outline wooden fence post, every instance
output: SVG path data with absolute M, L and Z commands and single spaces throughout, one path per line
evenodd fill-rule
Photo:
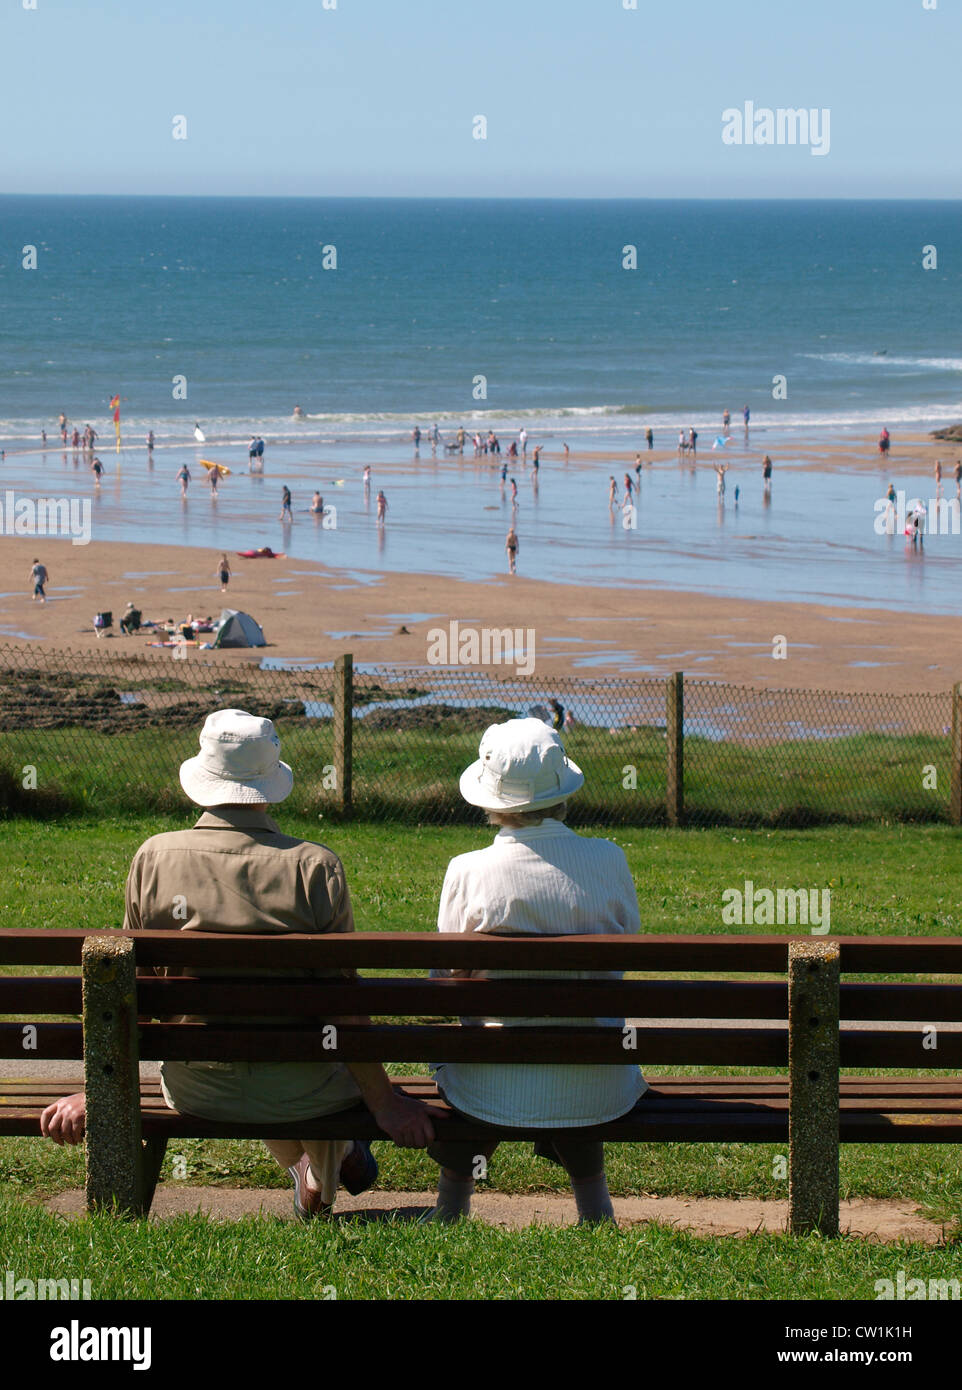
M 144 1157 L 141 1136 L 138 1030 L 136 1007 L 136 975 L 133 943 L 128 938 L 86 937 L 82 949 L 83 1032 L 86 1104 L 86 1197 L 88 1209 L 115 1208 L 128 1215 L 140 1214 L 144 1206 Z
M 951 824 L 962 825 L 962 683 L 957 683 L 952 690 L 952 731 L 950 792 L 949 801 L 949 817 Z
M 788 954 L 789 1124 L 789 1230 L 793 1235 L 817 1231 L 831 1237 L 839 1232 L 839 944 L 828 939 L 790 940 Z
M 334 757 L 337 803 L 340 810 L 348 814 L 352 808 L 352 744 L 353 722 L 353 654 L 344 654 L 335 659 L 334 667 L 333 717 L 334 723 Z
M 674 826 L 682 825 L 684 817 L 684 672 L 677 672 L 668 678 L 666 692 L 666 735 L 667 755 L 666 778 L 666 800 L 668 824 Z

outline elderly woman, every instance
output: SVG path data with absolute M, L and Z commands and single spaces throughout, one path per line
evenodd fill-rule
M 237 710 L 220 710 L 208 716 L 200 736 L 200 753 L 181 765 L 179 781 L 190 799 L 205 811 L 192 828 L 154 835 L 140 847 L 132 860 L 126 884 L 125 928 L 259 934 L 353 932 L 353 914 L 344 870 L 339 858 L 324 846 L 285 835 L 267 813 L 268 804 L 283 802 L 292 789 L 293 771 L 279 758 L 280 741 L 271 721 Z M 205 1063 L 168 1061 L 161 1064 L 161 1084 L 165 1100 L 172 1109 L 209 1119 L 288 1124 L 353 1108 L 362 1098 L 383 1130 L 402 1147 L 424 1147 L 434 1134 L 427 1107 L 395 1093 L 380 1063 L 296 1062 Z M 265 1140 L 266 1147 L 293 1180 L 295 1214 L 304 1221 L 330 1212 L 339 1182 L 354 1194 L 372 1186 L 378 1167 L 365 1141 Z M 59 1143 L 78 1143 L 84 1134 L 85 1111 L 83 1094 L 64 1098 L 47 1108 L 40 1119 L 42 1132 Z M 333 972 L 279 968 L 275 973 L 306 977 Z
M 585 781 L 579 768 L 566 757 L 559 735 L 537 718 L 524 718 L 489 727 L 480 742 L 480 757 L 460 777 L 461 796 L 485 811 L 498 832 L 491 846 L 455 857 L 448 866 L 440 901 L 438 927 L 441 932 L 478 932 L 556 935 L 637 932 L 640 924 L 635 890 L 623 851 L 609 840 L 581 837 L 565 826 L 566 801 Z M 631 1110 L 648 1086 L 636 1065 L 500 1064 L 457 1062 L 434 1067 L 439 1089 L 454 1109 L 468 1118 L 505 1129 L 535 1126 L 545 1131 L 534 1152 L 564 1166 L 571 1180 L 580 1222 L 614 1220 L 606 1179 L 602 1143 L 579 1138 L 578 1129 L 607 1122 Z M 438 1200 L 430 1219 L 449 1221 L 468 1215 L 478 1156 L 491 1157 L 499 1141 L 494 1137 L 484 1145 L 438 1141 L 427 1150 L 441 1166 Z M 576 1018 L 553 1023 L 623 1027 L 622 1019 Z M 566 972 L 565 978 L 620 978 L 616 973 Z M 533 1019 L 485 1020 L 511 1026 L 549 1021 Z

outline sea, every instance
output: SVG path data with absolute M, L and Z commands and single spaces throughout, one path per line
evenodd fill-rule
M 119 393 L 124 431 L 176 440 L 200 421 L 209 437 L 405 438 L 415 424 L 526 426 L 580 437 L 634 439 L 648 424 L 660 431 L 716 422 L 727 407 L 738 421 L 746 404 L 758 424 L 801 430 L 825 423 L 842 429 L 926 426 L 962 419 L 962 203 L 955 201 L 652 201 L 66 197 L 0 196 L 0 441 L 35 437 L 64 411 L 72 421 L 105 421 L 110 399 Z M 297 404 L 307 417 L 295 433 L 290 417 Z
M 957 614 L 962 577 L 962 536 L 950 517 L 930 526 L 924 549 L 907 543 L 901 526 L 880 531 L 877 508 L 889 485 L 932 510 L 934 485 L 904 442 L 962 417 L 962 202 L 900 202 L 145 198 L 0 196 L 0 497 L 42 494 L 89 500 L 94 540 L 143 540 L 234 552 L 261 547 L 337 568 L 347 586 L 393 570 L 477 580 L 504 579 L 506 529 L 517 527 L 519 573 L 567 585 L 650 586 L 754 598 Z M 446 453 L 458 425 L 509 441 L 528 429 L 530 458 L 501 483 L 498 460 Z M 57 415 L 98 430 L 104 483 L 95 489 L 86 456 L 60 448 Z M 892 431 L 892 457 L 867 470 L 829 465 L 825 449 L 841 445 L 871 460 L 881 426 Z M 634 514 L 623 512 L 623 475 L 642 450 L 641 494 Z M 679 464 L 674 441 L 692 426 L 699 432 L 699 468 Z M 266 439 L 263 475 L 247 474 L 247 444 L 253 433 Z M 414 452 L 410 432 L 438 424 L 441 445 Z M 211 499 L 202 458 L 232 469 Z M 946 498 L 954 499 L 955 446 L 946 446 Z M 731 470 L 720 498 L 712 465 L 723 453 Z M 109 402 L 120 396 L 121 448 L 116 451 Z M 281 485 L 293 491 L 293 525 L 280 518 Z M 776 460 L 771 492 L 761 486 L 762 453 Z M 184 462 L 193 474 L 186 502 L 174 476 Z M 317 489 L 329 511 L 324 521 L 307 510 Z M 378 527 L 374 499 L 385 489 L 387 524 Z M 544 448 L 540 476 L 532 477 L 530 447 Z M 608 508 L 609 477 L 616 478 L 618 504 Z

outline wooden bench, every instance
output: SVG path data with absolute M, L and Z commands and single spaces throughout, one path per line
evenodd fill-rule
M 838 1142 L 959 1142 L 962 1138 L 962 1082 L 957 1078 L 924 1079 L 926 1070 L 960 1068 L 962 1034 L 926 1025 L 962 1020 L 962 983 L 840 983 L 840 973 L 962 975 L 962 941 L 943 938 L 734 936 L 451 937 L 432 933 L 364 933 L 322 936 L 0 929 L 0 966 L 81 966 L 81 976 L 0 976 L 0 1016 L 21 1018 L 0 1023 L 0 1058 L 84 1060 L 87 1100 L 86 1184 L 88 1205 L 135 1214 L 148 1212 L 167 1143 L 173 1138 L 384 1138 L 365 1108 L 286 1126 L 211 1122 L 167 1109 L 156 1081 L 139 1082 L 139 1060 L 336 1060 L 418 1063 L 433 1061 L 640 1063 L 651 1088 L 630 1115 L 583 1132 L 609 1142 L 772 1142 L 788 1145 L 790 1230 L 838 1232 Z M 54 1099 L 83 1087 L 83 1079 L 4 1079 L 0 1099 L 0 1135 L 39 1135 L 39 1112 Z M 397 977 L 381 971 L 428 971 L 431 967 L 521 971 L 607 970 L 666 974 L 675 978 L 584 981 L 554 978 L 476 980 Z M 411 1017 L 445 1020 L 485 1016 L 556 1018 L 567 1016 L 626 1017 L 625 1030 L 542 1024 L 518 1029 L 399 1021 Z M 428 1077 L 396 1079 L 398 1089 L 427 1101 L 445 1138 L 482 1141 L 491 1132 L 452 1114 Z M 257 977 L 260 969 L 349 967 L 380 973 L 352 980 Z M 782 1068 L 779 1075 L 653 1076 L 653 1068 L 679 1066 Z M 906 1068 L 923 1074 L 906 1078 L 839 1074 L 839 1068 Z M 180 1014 L 218 1015 L 212 1023 L 137 1022 Z M 762 980 L 677 978 L 706 973 L 776 975 Z M 322 1021 L 359 1014 L 393 1021 L 351 1026 Z M 256 972 L 233 980 L 189 973 L 196 969 Z M 292 1019 L 288 1024 L 241 1021 L 259 1015 Z M 175 967 L 177 976 L 143 975 L 154 966 Z M 82 1017 L 82 1021 L 36 1021 L 45 1015 Z M 537 1138 L 535 1129 L 512 1137 Z

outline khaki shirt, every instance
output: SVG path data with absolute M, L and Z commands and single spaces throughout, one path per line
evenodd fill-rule
M 168 930 L 270 934 L 354 931 L 354 919 L 343 866 L 335 853 L 321 845 L 287 836 L 264 811 L 245 806 L 224 806 L 205 812 L 191 829 L 156 834 L 137 849 L 125 885 L 125 929 Z M 232 978 L 251 974 L 306 978 L 333 976 L 353 977 L 353 970 L 300 968 L 244 970 L 229 971 Z M 192 967 L 190 974 L 225 976 L 224 970 Z M 168 974 L 168 967 L 156 967 L 155 974 Z M 181 1021 L 204 1021 L 188 1016 Z

